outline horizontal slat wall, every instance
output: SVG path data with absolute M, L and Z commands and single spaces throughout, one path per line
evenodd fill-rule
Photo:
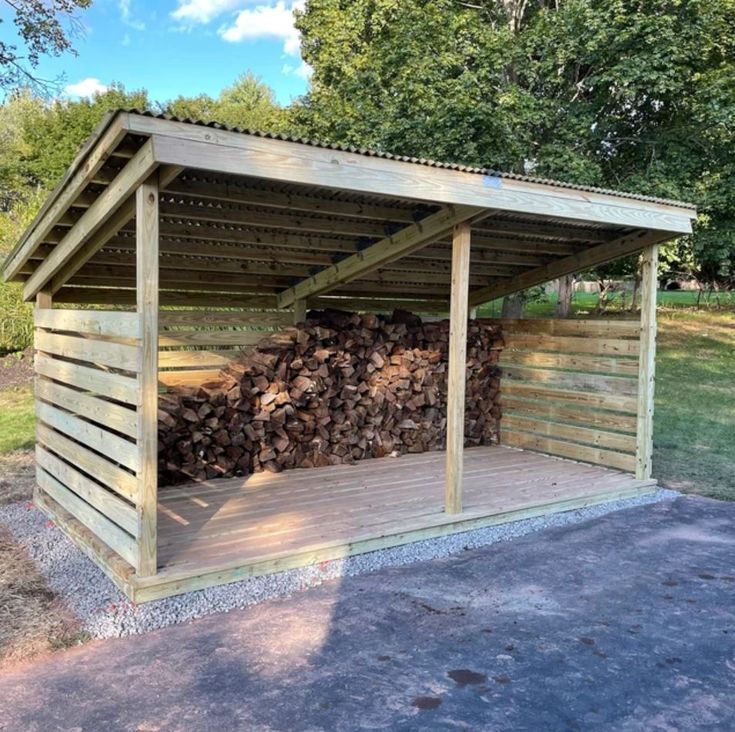
M 292 323 L 293 316 L 292 312 L 192 310 L 160 311 L 159 320 L 159 380 L 165 387 L 180 386 L 195 386 L 217 377 L 221 369 L 240 355 L 243 348 L 254 345 L 270 333 Z
M 627 471 L 635 471 L 639 339 L 640 327 L 637 321 L 523 319 L 500 319 L 495 321 L 502 324 L 505 343 L 500 359 L 502 371 L 502 396 L 501 443 Z
M 137 374 L 140 370 L 140 349 L 137 342 L 137 317 L 136 313 L 38 308 L 34 311 L 35 323 L 35 345 L 37 440 L 36 454 L 38 490 L 52 499 L 133 567 L 138 565 L 138 487 L 136 478 L 139 462 L 137 446 Z

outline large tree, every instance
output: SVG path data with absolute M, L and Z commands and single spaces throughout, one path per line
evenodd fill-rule
M 533 170 L 539 175 L 694 201 L 703 212 L 696 236 L 685 243 L 701 273 L 722 276 L 732 263 L 735 206 L 735 0 L 308 0 L 297 22 L 303 38 L 302 53 L 314 71 L 309 93 L 294 117 L 305 133 L 333 141 L 371 146 L 419 156 L 459 161 L 519 172 Z

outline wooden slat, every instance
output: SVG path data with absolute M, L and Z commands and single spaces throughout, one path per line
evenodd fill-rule
M 633 378 L 544 369 L 519 367 L 505 363 L 502 367 L 502 378 L 537 385 L 544 385 L 548 387 L 630 396 L 635 396 L 637 392 L 637 381 Z
M 636 419 L 631 415 L 625 415 L 596 410 L 584 405 L 579 407 L 558 402 L 542 401 L 531 399 L 520 399 L 510 395 L 502 388 L 501 401 L 503 412 L 515 412 L 539 418 L 544 418 L 566 423 L 578 424 L 589 427 L 624 432 L 635 433 L 636 427 Z
M 526 449 L 535 450 L 552 455 L 557 455 L 579 461 L 601 464 L 631 472 L 635 469 L 635 457 L 627 454 L 586 446 L 545 437 L 518 432 L 508 429 L 501 428 L 503 432 L 502 443 Z
M 573 354 L 536 352 L 532 351 L 517 351 L 505 349 L 501 352 L 500 361 L 500 366 L 523 366 L 539 368 L 553 368 L 590 373 L 621 374 L 633 376 L 638 374 L 638 360 L 634 358 L 622 358 Z
M 139 351 L 135 346 L 112 342 L 58 334 L 49 333 L 38 329 L 35 334 L 34 345 L 36 350 L 67 358 L 94 363 L 133 372 L 139 371 L 140 367 Z
M 56 309 L 36 309 L 34 313 L 34 323 L 36 327 L 53 330 L 90 334 L 98 336 L 125 338 L 135 338 L 137 334 L 137 322 L 134 314 L 125 312 L 113 311 Z
M 137 402 L 137 385 L 134 378 L 73 363 L 37 353 L 35 357 L 35 370 L 38 375 L 44 376 L 120 402 L 135 406 Z
M 530 319 L 481 318 L 479 322 L 486 322 L 490 324 L 499 324 L 515 335 L 520 333 L 553 335 L 560 336 L 579 336 L 597 338 L 613 337 L 618 338 L 639 338 L 640 326 L 637 321 L 631 320 L 555 319 L 540 318 Z
M 134 536 L 137 529 L 137 515 L 134 507 L 122 500 L 109 490 L 82 474 L 71 465 L 48 451 L 43 447 L 37 444 L 35 453 L 37 463 L 66 487 L 128 533 Z
M 216 367 L 223 367 L 227 365 L 233 360 L 241 356 L 242 352 L 236 348 L 229 351 L 209 351 L 205 350 L 195 351 L 163 351 L 159 352 L 159 369 L 184 368 L 190 368 L 197 367 L 201 369 Z
M 292 321 L 291 316 L 285 311 L 273 312 L 255 312 L 251 311 L 229 312 L 219 312 L 208 310 L 191 310 L 187 311 L 164 311 L 159 314 L 159 323 L 162 330 L 173 327 L 240 326 L 275 327 L 290 325 Z
M 255 345 L 269 335 L 268 331 L 220 330 L 199 330 L 197 331 L 169 331 L 159 336 L 159 346 L 163 347 L 184 346 L 212 347 L 217 346 L 244 346 Z
M 639 342 L 635 340 L 628 340 L 616 338 L 595 338 L 579 336 L 556 336 L 515 334 L 506 334 L 505 340 L 507 349 L 520 349 L 538 351 L 549 351 L 567 353 L 582 353 L 621 356 L 637 356 L 639 352 Z
M 599 394 L 570 390 L 549 388 L 528 384 L 509 381 L 502 384 L 502 391 L 504 395 L 517 396 L 542 400 L 546 399 L 574 404 L 635 414 L 637 403 L 637 398 L 608 394 Z
M 544 421 L 531 416 L 510 414 L 504 414 L 501 421 L 501 430 L 508 429 L 533 433 L 537 435 L 583 443 L 599 447 L 632 454 L 635 450 L 635 436 L 627 435 L 551 422 Z
M 471 226 L 468 222 L 456 225 L 453 232 L 452 259 L 452 278 L 448 356 L 447 399 L 446 475 L 445 492 L 445 511 L 449 514 L 461 513 L 463 504 L 462 488 L 464 435 L 464 426 L 466 354 L 468 307 L 468 286 L 470 263 L 471 237 Z
M 177 290 L 162 290 L 159 295 L 160 306 L 224 308 L 236 308 L 241 307 L 245 309 L 272 308 L 276 306 L 276 296 L 262 295 L 258 296 Z M 55 302 L 81 304 L 104 305 L 134 305 L 136 301 L 135 289 L 94 287 L 66 286 L 54 294 Z
M 135 539 L 120 528 L 101 513 L 93 508 L 46 471 L 41 469 L 38 473 L 39 484 L 43 490 L 125 560 L 134 565 L 137 563 L 137 557 L 138 553 Z
M 109 459 L 134 471 L 138 470 L 139 463 L 137 451 L 134 444 L 121 437 L 115 435 L 100 427 L 84 421 L 78 417 L 43 402 L 36 401 L 36 415 L 39 420 L 67 435 L 81 442 Z
M 76 414 L 100 425 L 133 438 L 136 438 L 136 423 L 137 419 L 135 410 L 118 405 L 92 395 L 53 382 L 46 378 L 41 377 L 36 380 L 35 387 L 36 398 L 41 399 Z
M 643 252 L 641 278 L 641 309 L 640 328 L 641 332 L 640 353 L 640 367 L 638 383 L 637 428 L 636 477 L 640 479 L 647 479 L 651 477 L 652 469 L 654 395 L 655 380 L 656 326 L 656 304 L 658 284 L 657 270 L 658 264 L 658 246 L 653 246 Z
M 218 380 L 221 375 L 221 369 L 204 369 L 200 370 L 166 371 L 159 372 L 159 384 L 169 388 L 173 387 L 188 386 L 200 386 L 209 382 Z

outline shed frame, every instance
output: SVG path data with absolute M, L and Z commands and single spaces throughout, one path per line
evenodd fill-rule
M 24 299 L 35 300 L 38 487 L 34 498 L 133 600 L 146 600 L 325 559 L 639 493 L 655 485 L 651 471 L 658 244 L 690 232 L 695 210 L 688 204 L 458 166 L 294 140 L 131 111 L 117 111 L 104 119 L 5 263 L 4 278 L 22 281 Z M 397 461 L 395 471 L 426 470 L 410 504 L 380 515 L 351 493 L 350 474 L 329 468 L 310 470 L 311 486 L 334 480 L 345 488 L 324 498 L 336 515 L 356 515 L 330 540 L 302 541 L 290 522 L 281 550 L 254 551 L 272 540 L 266 532 L 242 541 L 222 538 L 239 532 L 251 516 L 280 510 L 297 490 L 292 476 L 275 481 L 272 497 L 250 480 L 258 499 L 244 510 L 246 484 L 202 487 L 207 499 L 188 494 L 193 504 L 223 499 L 224 514 L 186 519 L 175 497 L 158 495 L 157 420 L 159 388 L 203 382 L 267 329 L 302 321 L 308 306 L 380 311 L 394 307 L 450 316 L 446 454 L 442 458 L 409 456 Z M 500 448 L 464 450 L 464 368 L 469 310 L 487 301 L 637 252 L 643 252 L 641 321 L 503 321 L 507 345 L 502 358 L 509 410 L 501 425 L 501 442 L 522 450 L 518 465 L 541 459 L 526 451 L 554 456 L 533 469 L 541 476 L 563 475 L 568 490 L 514 499 L 514 484 L 543 493 Z M 189 542 L 189 553 L 225 543 L 231 548 L 205 562 L 161 563 L 182 540 L 165 527 L 173 514 L 186 526 L 204 522 Z M 508 475 L 502 497 L 473 487 L 478 479 L 492 481 L 496 462 Z M 316 523 L 324 518 L 311 493 L 302 498 L 303 513 Z M 381 460 L 375 471 L 389 484 L 393 469 Z M 462 499 L 467 485 L 476 493 L 468 506 Z M 434 505 L 443 483 L 443 507 Z M 437 458 L 445 462 L 437 484 Z

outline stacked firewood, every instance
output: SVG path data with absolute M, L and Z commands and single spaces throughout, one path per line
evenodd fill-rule
M 361 459 L 444 449 L 446 433 L 446 404 L 449 321 L 424 322 L 410 313 L 396 310 L 391 318 L 338 311 L 311 312 L 305 323 L 268 336 L 221 372 L 220 379 L 197 388 L 180 388 L 161 396 L 159 415 L 159 444 L 161 484 L 248 474 L 263 470 L 275 472 L 290 468 L 350 463 Z M 496 442 L 500 415 L 498 355 L 503 343 L 499 327 L 470 321 L 467 348 L 465 444 L 471 446 Z

